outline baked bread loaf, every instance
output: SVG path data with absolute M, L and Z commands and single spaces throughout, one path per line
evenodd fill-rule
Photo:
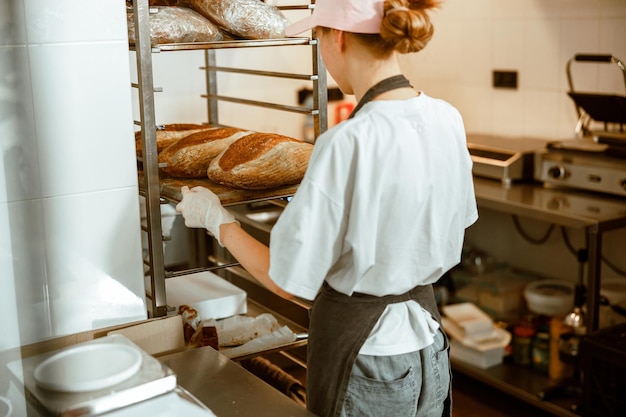
M 224 40 L 224 35 L 220 29 L 212 22 L 200 14 L 191 9 L 186 7 L 164 6 L 154 6 L 158 13 L 150 14 L 150 35 L 151 45 L 174 43 L 208 42 Z M 127 13 L 127 20 L 129 43 L 134 46 L 136 38 L 133 13 Z
M 214 129 L 217 127 L 198 124 L 192 124 L 178 123 L 176 124 L 166 124 L 162 130 L 156 130 L 156 137 L 157 153 L 160 153 L 164 149 L 184 137 L 194 133 L 209 129 Z M 135 135 L 136 153 L 138 157 L 142 155 L 142 131 L 136 131 Z
M 206 173 L 210 162 L 215 157 L 232 143 L 243 136 L 251 134 L 252 132 L 236 128 L 225 127 L 225 128 L 208 129 L 193 133 L 182 138 L 166 148 L 159 155 L 159 162 L 167 165 L 162 167 L 162 171 L 174 177 L 189 178 L 206 178 Z
M 187 6 L 214 22 L 220 29 L 236 37 L 244 39 L 261 39 L 284 38 L 288 21 L 278 8 L 267 4 L 260 0 L 181 0 L 179 4 Z
M 254 190 L 273 188 L 298 183 L 302 180 L 314 145 L 281 135 L 266 133 L 254 133 L 243 137 L 232 144 L 211 162 L 207 171 L 208 178 L 217 183 L 234 188 Z

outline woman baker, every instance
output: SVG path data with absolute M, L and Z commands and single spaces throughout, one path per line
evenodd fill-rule
M 345 94 L 354 94 L 358 103 L 350 117 L 318 137 L 303 181 L 271 232 L 269 249 L 246 233 L 207 188 L 182 189 L 183 199 L 177 206 L 187 226 L 207 228 L 257 280 L 286 299 L 295 296 L 314 301 L 311 312 L 307 358 L 307 408 L 320 416 L 451 416 L 449 348 L 431 287 L 444 273 L 459 262 L 465 231 L 478 217 L 464 127 L 460 113 L 449 104 L 412 87 L 401 71 L 398 55 L 421 51 L 434 34 L 429 12 L 439 5 L 437 0 L 318 0 L 311 16 L 286 28 L 289 37 L 312 29 L 319 40 L 322 58 L 331 76 Z

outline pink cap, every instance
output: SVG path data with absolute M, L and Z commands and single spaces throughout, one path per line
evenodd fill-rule
M 384 0 L 316 0 L 315 7 L 311 15 L 306 18 L 288 26 L 285 31 L 287 36 L 294 36 L 318 26 L 326 27 L 354 33 L 367 33 L 369 34 L 380 33 L 380 27 L 384 12 Z

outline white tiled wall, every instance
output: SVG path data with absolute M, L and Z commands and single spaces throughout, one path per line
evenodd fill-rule
M 52 2 L 45 0 L 0 0 L 0 175 L 0 303 L 3 319 L 0 325 L 0 350 L 33 342 L 40 339 L 146 318 L 144 295 L 136 169 L 135 164 L 125 5 L 124 0 L 65 0 Z
M 445 0 L 441 9 L 435 13 L 435 36 L 425 50 L 404 60 L 405 68 L 415 85 L 430 94 L 448 100 L 462 112 L 468 131 L 507 135 L 558 138 L 573 138 L 577 115 L 573 103 L 567 94 L 566 62 L 576 53 L 595 53 L 612 54 L 626 62 L 626 0 Z M 598 91 L 626 94 L 622 73 L 615 65 L 575 63 L 572 68 L 575 90 Z M 519 89 L 515 90 L 494 89 L 491 85 L 492 70 L 518 70 Z
M 559 139 L 573 138 L 576 121 L 575 107 L 567 94 L 566 62 L 576 53 L 594 53 L 611 54 L 626 62 L 626 0 L 446 0 L 435 16 L 436 33 L 430 45 L 420 53 L 404 59 L 405 69 L 416 86 L 431 95 L 443 98 L 456 106 L 463 115 L 467 131 L 512 136 L 526 136 Z M 468 242 L 490 253 L 497 259 L 545 276 L 575 281 L 578 277 L 578 265 L 575 257 L 567 250 L 559 229 L 555 231 L 544 245 L 530 245 L 516 232 L 511 216 L 482 209 L 480 222 L 468 231 Z M 614 64 L 575 64 L 571 67 L 576 91 L 626 93 L 623 74 Z M 626 249 L 626 231 L 607 232 L 603 242 L 603 256 L 622 270 L 626 270 L 623 254 Z M 491 85 L 491 74 L 493 69 L 516 70 L 519 75 L 519 88 L 515 90 L 494 89 Z M 532 236 L 541 237 L 550 225 L 521 218 L 523 229 Z M 580 230 L 569 230 L 570 238 L 576 248 L 583 248 L 586 240 Z M 602 274 L 604 278 L 616 276 L 616 272 L 603 263 Z

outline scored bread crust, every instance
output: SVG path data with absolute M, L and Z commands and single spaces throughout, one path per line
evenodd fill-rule
M 215 126 L 211 126 L 198 124 L 178 123 L 166 124 L 163 129 L 156 131 L 156 136 L 157 154 L 172 144 L 182 138 L 191 134 L 202 131 L 202 130 L 215 129 Z M 142 156 L 142 132 L 138 130 L 135 134 L 135 138 L 136 152 L 137 156 Z
M 243 129 L 226 127 L 200 131 L 186 136 L 177 141 L 163 150 L 159 155 L 159 163 L 164 165 L 162 171 L 174 177 L 189 178 L 206 178 L 206 172 L 210 162 L 215 157 L 232 143 L 243 136 L 252 133 Z
M 266 133 L 254 133 L 237 140 L 211 161 L 206 176 L 213 181 L 233 188 L 255 190 L 274 188 L 286 185 L 296 184 L 301 181 L 307 168 L 313 145 L 282 135 Z

